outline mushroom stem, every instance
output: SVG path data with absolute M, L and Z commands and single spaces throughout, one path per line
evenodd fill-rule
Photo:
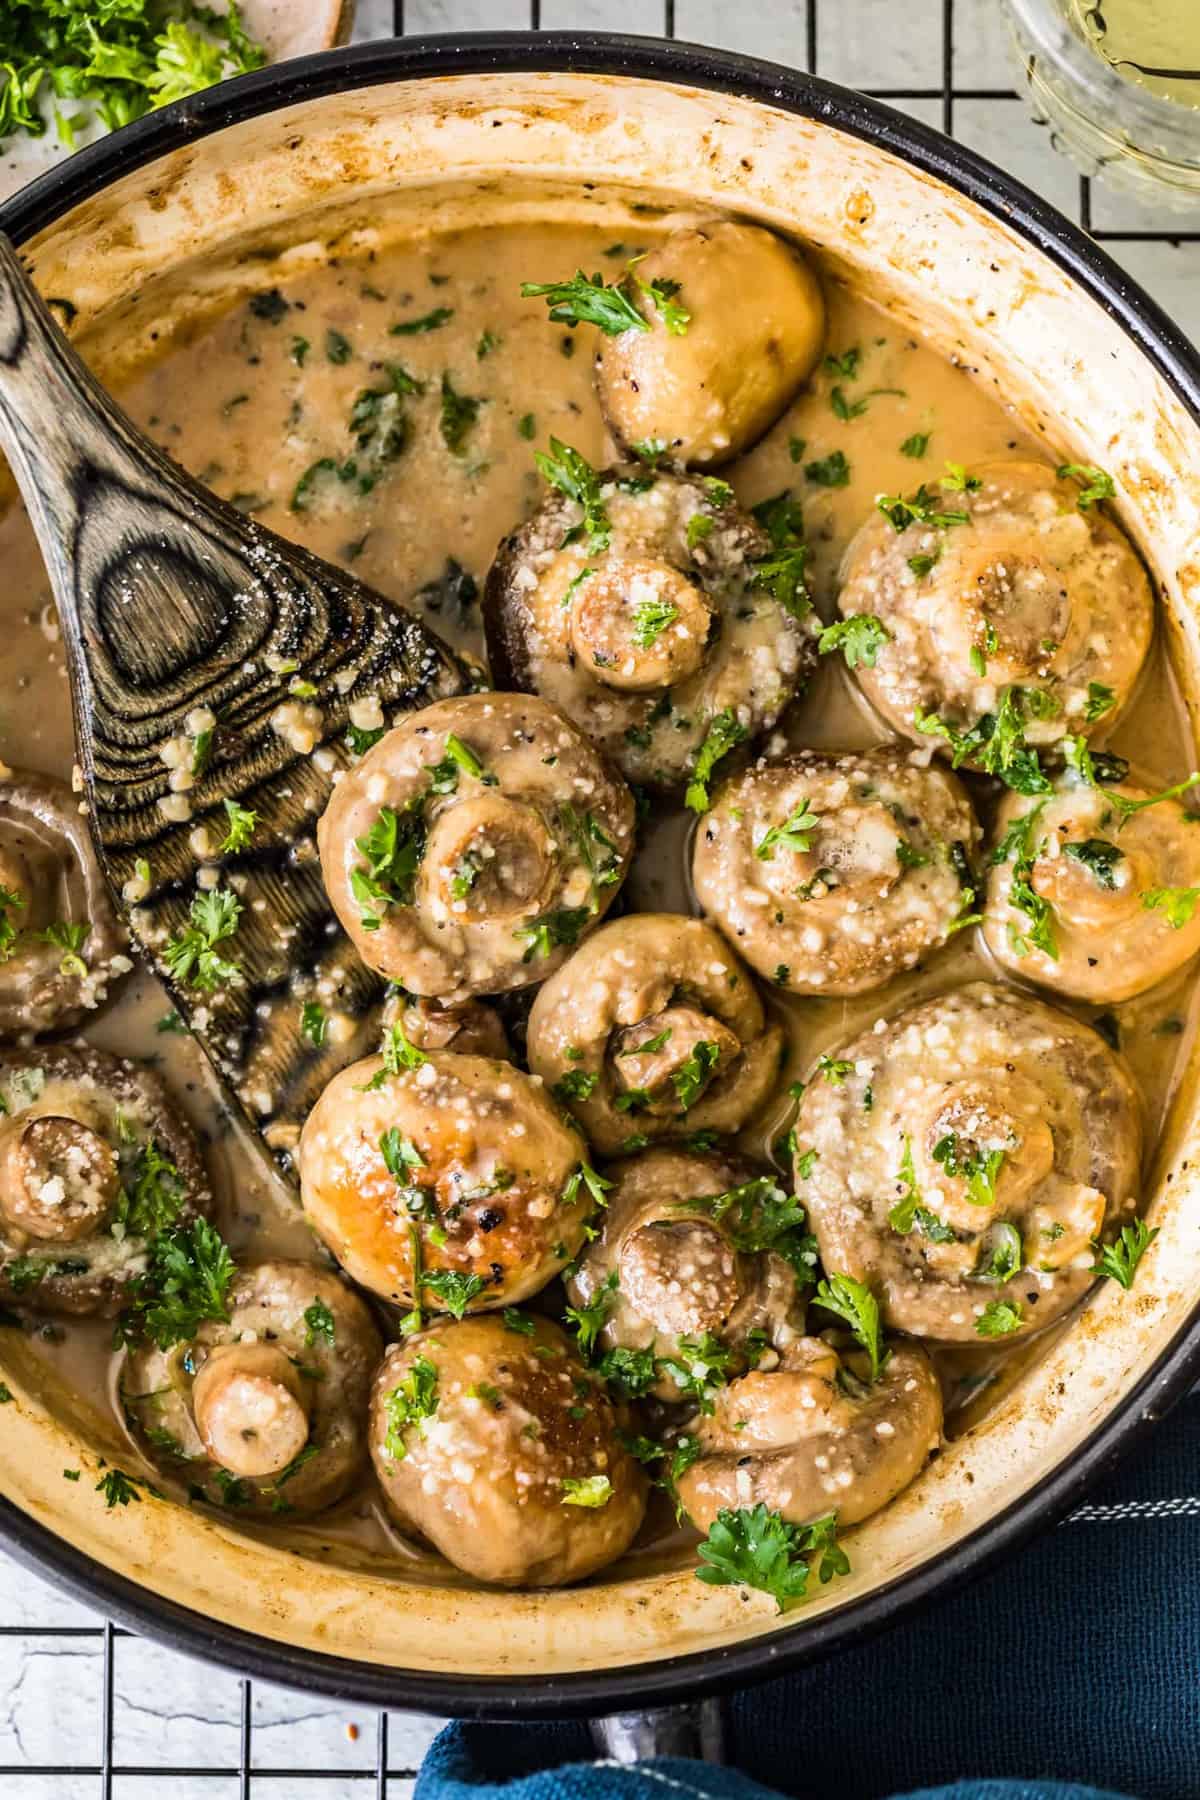
M 537 808 L 496 791 L 464 802 L 442 814 L 430 831 L 422 871 L 422 882 L 437 905 L 463 924 L 527 914 L 539 907 L 554 874 L 555 844 Z
M 261 1480 L 278 1474 L 294 1460 L 308 1441 L 312 1399 L 309 1384 L 282 1350 L 269 1343 L 237 1343 L 215 1349 L 196 1377 L 192 1397 L 196 1426 L 211 1458 L 238 1477 Z
M 43 1242 L 72 1243 L 99 1230 L 111 1212 L 121 1185 L 115 1153 L 106 1140 L 88 1126 L 71 1117 L 56 1114 L 12 1119 L 0 1131 L 0 1215 L 15 1229 Z

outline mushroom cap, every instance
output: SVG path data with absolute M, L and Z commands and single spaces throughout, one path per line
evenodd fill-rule
M 672 462 L 716 467 L 747 450 L 780 416 L 818 360 L 825 332 L 825 306 L 817 277 L 799 251 L 775 234 L 755 225 L 712 221 L 675 231 L 636 264 L 638 291 L 635 302 L 650 328 L 601 339 L 595 357 L 596 390 L 609 428 L 622 445 L 659 442 Z M 645 289 L 652 282 L 678 283 L 677 301 L 690 314 L 684 331 L 673 333 Z
M 926 1354 L 915 1344 L 896 1343 L 875 1383 L 867 1385 L 866 1357 L 840 1356 L 820 1339 L 798 1338 L 775 1370 L 752 1371 L 718 1391 L 711 1416 L 701 1417 L 693 1427 L 702 1453 L 678 1479 L 679 1498 L 695 1527 L 707 1533 L 721 1510 L 765 1506 L 793 1524 L 804 1524 L 834 1512 L 840 1527 L 848 1527 L 879 1511 L 911 1482 L 940 1443 L 943 1405 L 937 1376 Z
M 939 511 L 966 513 L 968 522 L 943 528 L 917 523 L 898 531 L 879 511 L 866 520 L 845 553 L 838 604 L 843 615 L 876 615 L 889 635 L 870 667 L 860 662 L 855 675 L 878 712 L 903 736 L 949 751 L 945 740 L 920 733 L 917 713 L 934 714 L 960 732 L 996 711 L 1007 689 L 1019 689 L 1027 743 L 1038 746 L 1110 726 L 1130 696 L 1151 642 L 1154 602 L 1147 574 L 1124 532 L 1095 506 L 1084 512 L 1075 504 L 1080 490 L 1045 464 L 1011 461 L 978 465 L 973 472 L 981 485 L 969 491 L 942 490 L 931 496 Z M 1111 704 L 1097 715 L 1098 689 L 1111 690 Z
M 124 929 L 112 904 L 79 799 L 66 784 L 42 774 L 16 770 L 0 782 L 0 1042 L 73 1028 L 106 998 L 110 983 L 132 969 Z M 68 932 L 56 931 L 57 942 L 44 934 L 65 925 L 83 933 L 77 947 L 72 947 Z
M 1150 799 L 1157 790 L 1151 785 L 1126 781 L 1098 787 L 1062 777 L 1049 797 L 1006 796 L 998 812 L 982 933 L 997 961 L 1015 974 L 1081 1000 L 1112 1005 L 1139 995 L 1177 971 L 1200 950 L 1200 837 L 1190 813 L 1175 798 L 1162 800 L 1123 819 L 1114 806 L 1113 794 L 1134 803 Z M 1012 901 L 1017 874 L 1052 911 L 1053 956 L 1030 939 L 1030 916 Z M 1029 820 L 1022 847 L 1013 846 L 1013 831 L 1021 819 Z
M 157 1075 L 143 1065 L 91 1048 L 47 1046 L 0 1051 L 0 1298 L 48 1312 L 66 1314 L 115 1313 L 145 1266 L 147 1239 L 160 1230 L 185 1224 L 212 1211 L 212 1197 L 197 1140 Z
M 726 782 L 696 831 L 692 872 L 698 900 L 754 969 L 793 992 L 847 996 L 880 986 L 946 941 L 963 909 L 962 869 L 969 868 L 980 834 L 966 791 L 950 773 L 913 763 L 903 748 L 885 748 L 855 753 L 802 753 L 777 762 L 761 762 Z
M 865 1282 L 877 1294 L 886 1323 L 920 1337 L 1005 1346 L 1048 1324 L 1072 1306 L 1093 1283 L 1094 1244 L 1109 1223 L 1126 1223 L 1136 1209 L 1142 1140 L 1141 1104 L 1125 1064 L 1089 1026 L 1028 996 L 980 982 L 912 1006 L 840 1049 L 839 1058 L 855 1065 L 840 1083 L 811 1082 L 796 1119 L 797 1192 L 807 1206 L 825 1267 Z M 1015 1309 L 1011 1331 L 995 1337 L 976 1329 L 993 1301 Z
M 751 1254 L 740 1251 L 733 1240 L 741 1215 L 736 1208 L 715 1210 L 704 1203 L 753 1183 L 759 1171 L 743 1158 L 658 1146 L 614 1163 L 605 1171 L 612 1182 L 600 1236 L 589 1245 L 566 1285 L 572 1304 L 584 1308 L 604 1291 L 610 1300 L 597 1342 L 605 1349 L 654 1350 L 659 1357 L 677 1357 L 683 1339 L 700 1340 L 709 1332 L 737 1351 L 754 1331 L 775 1347 L 787 1343 L 799 1328 L 796 1275 L 783 1257 L 769 1250 Z M 668 1372 L 661 1372 L 649 1392 L 664 1401 L 680 1401 L 680 1389 Z
M 565 1333 L 550 1321 L 529 1313 L 520 1331 L 493 1314 L 439 1324 L 388 1350 L 375 1379 L 371 1401 L 370 1448 L 387 1510 L 403 1530 L 418 1534 L 474 1579 L 508 1587 L 552 1587 L 582 1579 L 621 1555 L 636 1534 L 645 1510 L 647 1479 L 617 1436 L 624 1419 L 597 1376 L 580 1361 Z M 434 1410 L 405 1425 L 404 1389 L 422 1377 Z
M 367 1405 L 371 1377 L 383 1350 L 380 1336 L 364 1302 L 330 1271 L 297 1261 L 273 1260 L 239 1269 L 230 1293 L 228 1322 L 205 1321 L 192 1340 L 164 1351 L 151 1343 L 127 1352 L 120 1375 L 120 1395 L 128 1423 L 145 1454 L 169 1476 L 186 1482 L 192 1495 L 249 1516 L 310 1515 L 335 1504 L 354 1488 L 364 1471 L 367 1446 Z M 248 1473 L 254 1454 L 261 1449 L 262 1475 Z M 284 1441 L 295 1442 L 297 1451 L 281 1466 Z M 231 1468 L 214 1453 L 227 1448 L 238 1467 Z
M 728 1134 L 739 1129 L 774 1090 L 784 1046 L 783 1029 L 768 1020 L 749 972 L 714 929 L 696 918 L 647 912 L 612 921 L 592 936 L 539 992 L 530 1015 L 527 1042 L 530 1067 L 578 1120 L 589 1141 L 602 1153 L 615 1153 L 634 1140 L 688 1136 L 705 1129 Z
M 510 1305 L 538 1291 L 569 1262 L 584 1241 L 591 1209 L 587 1185 L 578 1177 L 586 1148 L 538 1082 L 508 1063 L 449 1052 L 433 1052 L 412 1068 L 389 1077 L 379 1056 L 363 1059 L 340 1072 L 326 1088 L 305 1123 L 298 1148 L 302 1205 L 313 1228 L 356 1282 L 393 1302 L 443 1312 L 465 1282 L 472 1312 Z M 414 1258 L 419 1255 L 423 1280 L 420 1296 L 414 1293 Z
M 816 668 L 816 617 L 796 617 L 754 580 L 754 564 L 773 553 L 767 533 L 736 505 L 727 484 L 637 466 L 602 471 L 598 478 L 610 529 L 609 547 L 594 550 L 580 533 L 581 505 L 554 490 L 534 515 L 502 542 L 487 581 L 483 606 L 493 676 L 504 687 L 538 692 L 566 712 L 630 780 L 666 793 L 685 784 L 714 719 L 729 712 L 749 739 L 770 729 Z
M 322 869 L 331 904 L 365 962 L 409 991 L 448 1003 L 536 983 L 565 959 L 569 946 L 607 910 L 624 876 L 634 845 L 635 807 L 629 790 L 572 722 L 538 697 L 480 693 L 434 703 L 402 720 L 339 782 L 317 827 Z M 379 857 L 397 844 L 387 867 L 399 873 L 378 875 Z

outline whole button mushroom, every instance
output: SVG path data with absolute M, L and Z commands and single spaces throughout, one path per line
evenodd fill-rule
M 145 1454 L 168 1475 L 186 1481 L 193 1496 L 255 1516 L 317 1513 L 342 1499 L 360 1479 L 366 1462 L 368 1391 L 383 1345 L 365 1304 L 333 1274 L 296 1261 L 270 1261 L 242 1268 L 233 1278 L 222 1318 L 205 1320 L 187 1339 L 162 1347 L 151 1341 L 128 1351 L 120 1375 L 120 1395 L 127 1419 Z
M 452 1052 L 419 1053 L 399 1039 L 404 1060 L 369 1057 L 340 1072 L 326 1088 L 305 1124 L 298 1149 L 302 1203 L 310 1224 L 353 1278 L 374 1293 L 415 1310 L 465 1312 L 509 1305 L 543 1288 L 580 1249 L 604 1185 L 585 1161 L 585 1147 L 538 1082 L 511 1064 Z
M 835 1513 L 838 1527 L 851 1526 L 877 1512 L 913 1481 L 941 1441 L 942 1409 L 939 1381 L 927 1356 L 915 1345 L 897 1343 L 873 1379 L 869 1358 L 856 1352 L 841 1355 L 820 1338 L 796 1337 L 774 1369 L 751 1371 L 716 1392 L 710 1414 L 700 1416 L 692 1428 L 701 1451 L 677 1481 L 678 1498 L 695 1526 L 707 1533 L 721 1511 L 764 1506 L 790 1523 L 803 1524 Z
M 681 1400 L 680 1370 L 686 1374 L 716 1339 L 721 1355 L 743 1365 L 770 1359 L 803 1328 L 797 1305 L 797 1275 L 808 1282 L 815 1259 L 800 1210 L 770 1176 L 763 1176 L 741 1159 L 662 1147 L 620 1160 L 607 1170 L 612 1182 L 601 1234 L 584 1253 L 566 1286 L 576 1309 L 593 1308 L 599 1323 L 594 1340 L 600 1350 L 620 1353 L 600 1366 L 628 1394 L 652 1393 L 664 1402 Z
M 0 1042 L 72 1028 L 101 1003 L 111 982 L 131 970 L 125 937 L 100 870 L 79 798 L 64 784 L 44 775 L 18 771 L 0 778 Z
M 603 337 L 595 358 L 596 393 L 615 439 L 627 448 L 649 443 L 660 447 L 673 463 L 713 467 L 733 459 L 754 444 L 780 416 L 818 361 L 825 333 L 825 306 L 817 278 L 799 251 L 777 235 L 753 225 L 718 220 L 675 231 L 632 266 L 631 297 L 643 324 Z
M 1200 831 L 1178 797 L 1191 783 L 1164 792 L 1124 779 L 1099 786 L 1064 776 L 1051 794 L 1038 797 L 1007 796 L 997 816 L 983 931 L 992 955 L 1013 973 L 1082 1000 L 1108 1004 L 1133 998 L 1176 972 L 1200 950 Z
M 776 547 L 755 520 L 740 510 L 727 483 L 636 466 L 597 472 L 555 439 L 553 456 L 540 459 L 556 489 L 530 519 L 502 542 L 486 584 L 484 612 L 492 670 L 501 686 L 540 693 L 573 719 L 630 780 L 669 794 L 698 781 L 697 810 L 703 809 L 703 786 L 730 749 L 767 731 L 808 680 L 816 664 L 816 625 L 803 581 L 804 546 Z
M 322 869 L 331 904 L 365 962 L 415 995 L 455 1003 L 481 993 L 498 993 L 542 980 L 607 909 L 624 877 L 634 844 L 635 809 L 631 794 L 570 720 L 538 698 L 487 693 L 439 702 L 410 716 L 383 738 L 336 787 L 317 830 Z
M 761 762 L 725 783 L 696 833 L 692 873 L 699 902 L 759 973 L 796 993 L 848 995 L 878 987 L 943 944 L 969 912 L 974 893 L 971 870 L 980 833 L 967 794 L 952 774 L 913 763 L 905 751 L 883 749 L 849 754 L 804 753 L 776 762 Z
M 685 1137 L 702 1130 L 728 1134 L 739 1130 L 774 1090 L 785 1043 L 780 1025 L 769 1023 L 749 972 L 716 931 L 698 919 L 649 912 L 613 921 L 594 934 L 539 992 L 530 1015 L 527 1042 L 530 1067 L 579 1122 L 591 1143 L 603 1154 L 640 1146 L 658 1138 Z
M 144 1066 L 93 1048 L 44 1047 L 0 1053 L 0 1298 L 61 1314 L 114 1313 L 144 1270 L 148 1242 L 211 1211 L 212 1199 L 197 1141 L 157 1076 Z
M 804 1093 L 795 1127 L 797 1192 L 806 1204 L 824 1265 L 865 1283 L 877 1294 L 886 1323 L 917 1336 L 948 1342 L 1009 1344 L 1052 1322 L 1078 1301 L 1095 1280 L 1096 1243 L 1131 1220 L 1137 1205 L 1142 1136 L 1140 1100 L 1127 1067 L 1092 1028 L 1023 994 L 979 982 L 909 1008 L 845 1046 Z
M 544 1318 L 511 1313 L 446 1322 L 390 1348 L 374 1380 L 370 1419 L 371 1452 L 387 1510 L 404 1531 L 420 1535 L 453 1564 L 480 1581 L 507 1587 L 550 1587 L 581 1580 L 624 1553 L 642 1522 L 648 1485 L 639 1465 L 621 1444 L 620 1427 L 626 1422 L 595 1373 L 584 1366 L 561 1329 Z
M 1014 461 L 982 464 L 909 496 L 885 496 L 846 550 L 838 606 L 847 620 L 862 619 L 874 635 L 872 658 L 857 661 L 856 675 L 869 699 L 896 731 L 1031 792 L 1037 750 L 1112 724 L 1129 698 L 1151 643 L 1154 601 L 1146 572 L 1125 535 L 1076 484 L 1047 465 Z

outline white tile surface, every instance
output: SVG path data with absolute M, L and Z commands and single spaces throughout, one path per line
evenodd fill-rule
M 103 1707 L 103 1621 L 0 1555 L 0 1800 L 99 1800 Z M 189 1771 L 166 1786 L 171 1800 L 236 1800 L 241 1736 L 241 1682 L 148 1642 L 117 1635 L 113 1651 L 113 1748 L 116 1770 L 167 1765 Z M 376 1790 L 360 1773 L 375 1768 L 378 1724 L 368 1711 L 255 1683 L 252 1690 L 252 1800 L 355 1800 Z M 941 0 L 816 0 L 818 73 L 860 87 L 940 89 L 943 57 Z M 1079 181 L 1017 101 L 961 99 L 954 106 L 955 134 L 1078 219 Z M 809 0 L 675 0 L 676 35 L 803 67 L 807 56 Z M 1200 337 L 1200 243 L 1112 242 L 1110 252 L 1195 337 Z M 1015 89 L 997 0 L 957 0 L 952 41 L 955 86 L 960 89 Z M 528 28 L 530 0 L 404 0 L 404 22 L 409 33 Z M 662 30 L 666 0 L 647 0 L 636 10 L 625 0 L 541 0 L 544 28 Z M 435 1720 L 391 1713 L 388 1744 L 389 1800 L 408 1800 L 412 1782 L 399 1772 L 416 1768 L 439 1724 Z M 1171 231 L 1179 221 L 1150 213 L 1094 186 L 1091 220 L 1098 231 Z M 359 0 L 356 41 L 391 35 L 393 0 Z M 117 1772 L 112 1791 L 117 1800 L 163 1800 L 164 1778 Z M 936 97 L 893 101 L 897 108 L 936 128 L 942 124 L 942 102 Z M 96 1773 L 68 1776 L 36 1772 L 38 1767 L 79 1766 Z M 267 1771 L 288 1768 L 311 1772 L 303 1782 Z

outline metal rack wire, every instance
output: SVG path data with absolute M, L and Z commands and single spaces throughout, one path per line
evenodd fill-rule
M 417 1760 L 438 1722 L 385 1714 L 356 1723 L 347 1708 L 201 1669 L 62 1599 L 0 1556 L 0 1791 L 6 1800 L 131 1800 L 167 1778 L 173 1800 L 344 1800 L 373 1793 L 380 1800 L 399 1800 L 411 1790 Z M 1001 159 L 1100 239 L 1199 336 L 1200 332 L 1200 217 L 1190 229 L 1177 218 L 1155 217 L 1098 191 L 1057 157 L 1009 81 L 999 0 L 908 0 L 902 44 L 889 27 L 890 0 L 745 0 L 734 10 L 715 0 L 659 0 L 632 18 L 626 0 L 360 0 L 357 38 L 492 27 L 636 29 L 742 49 L 850 83 Z

